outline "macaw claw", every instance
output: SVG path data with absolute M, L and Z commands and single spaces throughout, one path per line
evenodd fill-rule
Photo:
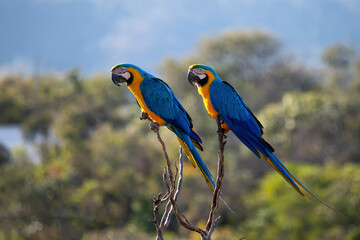
M 157 122 L 152 122 L 149 124 L 149 128 L 155 132 L 159 130 L 159 124 L 155 123 Z
M 217 116 L 216 118 L 216 122 L 219 124 L 223 124 L 224 122 L 220 116 Z
M 142 111 L 139 118 L 141 119 L 139 120 L 144 120 L 149 119 L 148 114 L 146 112 Z

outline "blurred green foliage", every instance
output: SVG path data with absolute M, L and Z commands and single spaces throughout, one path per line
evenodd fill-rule
M 267 175 L 262 181 L 259 187 L 251 194 L 247 196 L 245 200 L 249 217 L 242 227 L 244 232 L 248 233 L 247 238 L 252 239 L 269 239 L 341 239 L 354 240 L 360 238 L 359 230 L 360 222 L 359 214 L 360 202 L 359 196 L 360 190 L 360 169 L 359 165 L 348 163 L 341 166 L 337 164 L 329 164 L 324 166 L 302 165 L 292 168 L 295 175 L 299 176 L 306 185 L 311 186 L 312 190 L 325 199 L 338 209 L 345 217 L 332 213 L 314 200 L 310 202 L 305 201 L 301 196 L 294 194 L 289 194 L 290 188 L 283 186 L 282 179 L 273 174 Z
M 11 158 L 11 156 L 9 150 L 4 146 L 0 143 L 0 166 L 6 163 L 10 162 Z
M 322 70 L 311 69 L 301 65 L 283 50 L 279 41 L 269 33 L 249 31 L 245 32 L 228 32 L 213 38 L 204 38 L 185 59 L 166 59 L 160 64 L 161 76 L 172 88 L 192 117 L 195 129 L 203 139 L 205 151 L 201 154 L 214 174 L 217 163 L 217 141 L 215 135 L 216 123 L 207 116 L 201 98 L 186 80 L 187 67 L 194 63 L 210 64 L 218 71 L 219 76 L 233 85 L 265 126 L 265 138 L 273 145 L 279 158 L 316 194 L 345 215 L 340 217 L 317 202 L 304 200 L 274 171 L 263 161 L 256 158 L 230 133 L 225 152 L 226 163 L 223 196 L 236 213 L 232 214 L 221 204 L 219 209 L 222 219 L 212 239 L 233 239 L 245 236 L 249 239 L 360 239 L 359 217 L 360 207 L 360 150 L 360 61 L 353 48 L 336 44 L 325 50 L 323 56 L 325 66 Z M 0 239 L 147 239 L 155 237 L 154 225 L 148 220 L 152 217 L 151 196 L 163 191 L 162 176 L 164 161 L 161 148 L 154 134 L 147 127 L 148 123 L 139 121 L 139 107 L 126 87 L 115 87 L 108 76 L 82 77 L 79 70 L 75 69 L 63 76 L 42 76 L 36 79 L 5 75 L 0 81 L 2 92 L 0 96 L 0 124 L 18 124 L 27 142 L 37 149 L 37 156 L 29 156 L 24 148 L 13 149 L 10 155 L 8 150 L 0 145 Z M 211 193 L 198 172 L 185 160 L 184 181 L 179 204 L 185 215 L 194 223 L 203 226 L 209 210 Z M 198 235 L 190 233 L 179 227 L 174 218 L 164 239 L 198 239 Z M 161 129 L 171 160 L 177 161 L 179 147 L 176 139 L 167 129 Z

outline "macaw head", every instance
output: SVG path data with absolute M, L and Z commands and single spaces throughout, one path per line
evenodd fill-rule
M 189 67 L 187 78 L 188 76 L 188 81 L 193 85 L 195 84 L 196 86 L 201 87 L 207 84 L 209 79 L 210 78 L 215 79 L 213 78 L 217 78 L 217 73 L 210 67 L 205 65 L 199 64 L 194 64 Z
M 111 76 L 112 80 L 115 85 L 120 86 L 120 83 L 124 83 L 126 82 L 128 84 L 132 82 L 133 81 L 133 77 L 131 73 L 128 70 L 129 66 L 130 67 L 132 66 L 129 64 L 121 64 L 114 66 L 111 70 Z
M 144 77 L 147 73 L 138 67 L 132 64 L 120 64 L 113 67 L 110 72 L 111 72 L 111 76 L 113 83 L 117 85 L 118 86 L 120 86 L 120 83 L 125 83 L 125 81 L 127 85 L 131 85 L 131 84 L 134 80 L 134 76 L 140 76 Z

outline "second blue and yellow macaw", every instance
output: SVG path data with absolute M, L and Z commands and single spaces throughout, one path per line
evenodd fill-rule
M 199 94 L 202 96 L 205 107 L 212 118 L 220 122 L 222 127 L 226 132 L 230 130 L 258 157 L 263 157 L 298 193 L 305 197 L 298 185 L 320 202 L 336 212 L 337 211 L 314 194 L 299 181 L 280 161 L 275 155 L 273 147 L 262 138 L 263 132 L 263 126 L 244 102 L 241 97 L 231 85 L 219 78 L 217 74 L 211 67 L 205 65 L 195 64 L 190 66 L 188 72 L 188 79 L 191 84 L 197 86 Z
M 165 126 L 177 135 L 178 140 L 194 167 L 199 170 L 211 189 L 214 190 L 215 184 L 207 167 L 195 147 L 202 150 L 201 144 L 202 140 L 200 138 L 193 130 L 192 120 L 172 91 L 166 83 L 148 73 L 136 66 L 131 64 L 122 64 L 114 66 L 111 70 L 112 81 L 120 87 L 120 83 L 126 83 L 127 86 L 134 95 L 143 112 L 145 112 L 151 120 L 161 126 Z

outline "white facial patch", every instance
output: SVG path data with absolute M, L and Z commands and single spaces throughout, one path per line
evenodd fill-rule
M 112 71 L 114 74 L 120 75 L 126 72 L 127 72 L 127 68 L 121 67 L 119 67 L 115 69 Z
M 191 70 L 196 74 L 196 75 L 200 77 L 200 75 L 205 75 L 205 70 L 201 68 L 195 68 Z
M 127 80 L 129 80 L 131 76 L 132 75 L 128 72 L 127 72 L 120 74 L 120 75 Z
M 205 79 L 206 77 L 205 70 L 201 68 L 196 68 L 192 70 L 194 74 L 196 74 L 200 79 L 201 80 Z
M 204 80 L 202 79 L 206 78 L 206 74 L 202 74 L 197 76 L 201 79 L 199 80 Z

